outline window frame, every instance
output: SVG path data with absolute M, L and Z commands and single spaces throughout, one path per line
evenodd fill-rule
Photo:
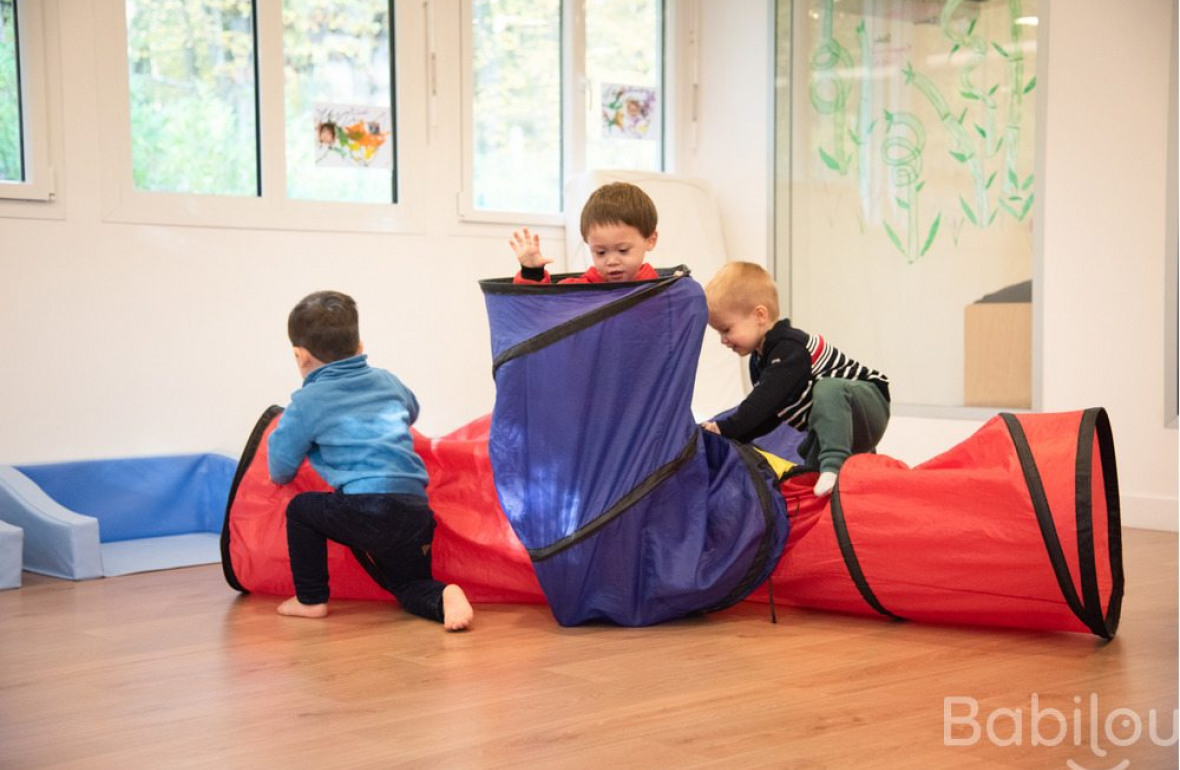
M 458 200 L 458 216 L 461 222 L 499 224 L 565 225 L 566 220 L 564 183 L 573 176 L 586 171 L 586 144 L 588 128 L 584 106 L 591 97 L 586 76 L 585 45 L 585 0 L 561 0 L 561 142 L 562 210 L 557 212 L 520 211 L 477 209 L 474 203 L 474 55 L 472 27 L 473 15 L 472 0 L 462 0 L 460 15 L 461 45 L 461 184 Z M 671 40 L 676 3 L 661 0 L 661 51 L 660 74 L 661 102 L 661 166 L 659 174 L 670 170 L 674 140 L 672 75 L 674 71 Z
M 51 147 L 53 143 L 48 115 L 49 78 L 48 73 L 48 52 L 45 18 L 55 3 L 42 0 L 19 0 L 15 5 L 18 34 L 17 52 L 19 72 L 23 164 L 25 181 L 0 181 L 0 201 L 52 202 L 56 196 L 55 174 L 51 159 Z
M 260 196 L 208 195 L 135 190 L 132 174 L 131 133 L 125 2 L 104 3 L 96 13 L 96 33 L 103 39 L 123 41 L 114 54 L 99 64 L 99 80 L 107 97 L 100 102 L 102 217 L 109 222 L 243 228 L 350 232 L 421 233 L 424 229 L 418 212 L 424 167 L 418 148 L 427 145 L 423 124 L 403 117 L 427 109 L 425 78 L 415 75 L 425 69 L 413 65 L 427 56 L 422 35 L 405 34 L 408 29 L 422 29 L 422 5 L 389 1 L 394 16 L 391 20 L 394 80 L 392 109 L 397 147 L 395 164 L 397 203 L 372 203 L 304 200 L 288 198 L 285 150 L 284 69 L 282 2 L 255 0 L 255 50 L 259 129 Z

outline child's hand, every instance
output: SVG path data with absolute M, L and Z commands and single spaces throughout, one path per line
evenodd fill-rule
M 702 423 L 700 427 L 705 430 L 716 434 L 720 435 L 720 431 L 715 421 L 707 421 L 709 422 Z
M 525 268 L 539 268 L 554 261 L 542 256 L 539 246 L 539 235 L 532 234 L 525 228 L 521 231 L 514 232 L 512 238 L 509 242 L 521 266 Z

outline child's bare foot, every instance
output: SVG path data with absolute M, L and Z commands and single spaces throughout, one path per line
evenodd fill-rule
M 277 611 L 280 615 L 313 618 L 320 618 L 325 617 L 328 613 L 328 605 L 325 603 L 310 605 L 304 604 L 298 601 L 297 597 L 291 597 L 278 606 Z
M 444 589 L 442 593 L 445 629 L 449 631 L 458 631 L 468 629 L 473 619 L 473 609 L 461 587 L 454 584 L 449 584 Z

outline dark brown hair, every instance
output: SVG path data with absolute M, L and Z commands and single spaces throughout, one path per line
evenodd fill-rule
M 607 224 L 623 224 L 636 228 L 642 237 L 648 238 L 656 231 L 658 216 L 656 208 L 650 197 L 640 188 L 632 184 L 621 182 L 617 182 L 604 185 L 595 190 L 586 201 L 581 214 L 581 234 L 584 241 L 591 226 Z
M 299 302 L 290 313 L 288 319 L 288 335 L 293 346 L 302 347 L 322 363 L 330 363 L 357 355 L 360 344 L 358 314 L 355 301 L 348 295 L 334 291 L 320 291 L 309 295 Z

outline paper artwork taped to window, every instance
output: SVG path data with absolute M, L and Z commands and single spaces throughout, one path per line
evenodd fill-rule
M 393 167 L 391 110 L 387 107 L 332 104 L 316 104 L 314 110 L 314 121 L 316 148 L 315 165 L 323 167 L 335 167 L 383 169 L 389 170 Z
M 658 140 L 660 136 L 659 124 L 660 120 L 658 88 L 605 83 L 602 87 L 603 138 L 612 138 L 651 140 Z

